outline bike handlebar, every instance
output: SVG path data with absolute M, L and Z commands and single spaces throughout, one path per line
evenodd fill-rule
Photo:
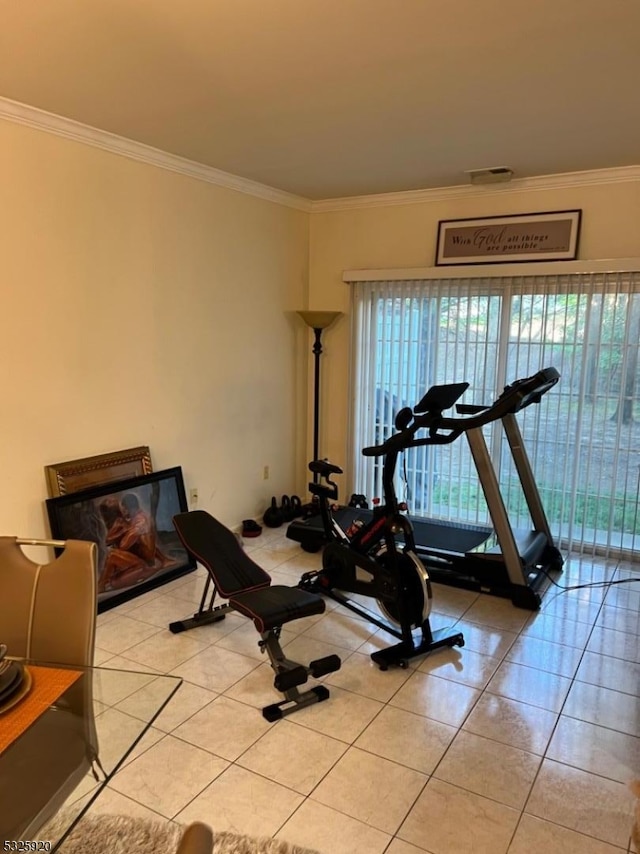
M 434 404 L 424 412 L 414 413 L 414 421 L 403 430 L 393 434 L 381 444 L 364 448 L 361 453 L 366 456 L 382 456 L 391 452 L 399 452 L 411 447 L 434 444 L 446 444 L 454 441 L 464 432 L 481 427 L 510 413 L 515 413 L 534 403 L 538 403 L 544 394 L 558 382 L 560 375 L 554 367 L 548 367 L 527 378 L 517 380 L 506 386 L 501 394 L 491 406 L 463 405 L 457 408 L 460 413 L 471 413 L 464 417 L 443 417 L 441 408 Z M 447 391 L 454 392 L 461 389 L 463 384 L 452 384 L 448 386 L 433 387 L 422 400 L 417 409 L 423 404 L 430 405 L 430 401 L 451 399 L 452 394 L 447 395 Z M 430 435 L 416 439 L 415 434 L 422 428 L 428 428 Z M 431 394 L 437 390 L 444 394 Z

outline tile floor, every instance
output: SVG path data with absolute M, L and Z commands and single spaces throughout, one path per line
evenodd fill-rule
M 182 824 L 198 818 L 218 830 L 282 838 L 330 854 L 523 854 L 539 849 L 548 854 L 616 854 L 628 850 L 633 801 L 625 783 L 640 773 L 639 629 L 640 585 L 634 583 L 546 594 L 541 612 L 533 614 L 496 598 L 434 584 L 433 628 L 454 624 L 465 633 L 466 646 L 411 661 L 411 667 L 380 672 L 368 654 L 386 643 L 382 632 L 329 601 L 326 614 L 287 625 L 281 642 L 292 658 L 305 662 L 335 652 L 342 656 L 343 669 L 326 677 L 331 699 L 270 725 L 258 709 L 279 698 L 272 687 L 272 670 L 258 650 L 254 625 L 238 615 L 181 635 L 171 635 L 166 624 L 194 612 L 205 577 L 201 569 L 99 616 L 95 663 L 105 666 L 179 674 L 185 682 L 92 810 L 162 817 Z M 295 584 L 302 572 L 319 565 L 321 556 L 305 554 L 280 528 L 244 543 L 256 561 L 272 574 L 275 583 Z M 598 582 L 623 578 L 640 579 L 640 567 L 590 559 L 571 558 L 559 583 Z M 124 696 L 118 711 L 135 717 L 136 697 Z

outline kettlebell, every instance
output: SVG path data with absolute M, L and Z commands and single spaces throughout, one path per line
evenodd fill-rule
M 352 508 L 368 509 L 368 503 L 365 496 L 361 494 L 352 494 L 351 498 L 349 502 L 348 506 Z
M 302 517 L 306 519 L 310 518 L 320 513 L 320 507 L 319 500 L 318 496 L 313 496 L 311 502 L 305 503 L 302 507 Z
M 303 515 L 302 505 L 300 497 L 296 495 L 292 495 L 290 500 L 291 504 L 291 508 L 292 518 L 297 518 Z
M 283 515 L 277 504 L 276 497 L 273 495 L 270 507 L 265 512 L 263 518 L 264 523 L 267 527 L 274 528 L 280 527 L 283 522 Z
M 284 522 L 288 522 L 292 520 L 293 516 L 292 507 L 290 499 L 288 495 L 283 495 L 281 502 L 281 508 L 282 518 Z

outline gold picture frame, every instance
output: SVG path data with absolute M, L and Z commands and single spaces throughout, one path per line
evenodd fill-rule
M 45 472 L 49 496 L 52 498 L 61 496 L 101 484 L 149 474 L 153 472 L 150 451 L 147 445 L 45 466 Z

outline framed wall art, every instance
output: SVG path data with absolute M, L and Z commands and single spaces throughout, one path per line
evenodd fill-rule
M 567 260 L 574 260 L 577 255 L 581 216 L 581 210 L 560 211 L 440 221 L 438 227 L 435 265 L 462 265 Z
M 45 472 L 49 497 L 61 496 L 97 485 L 148 474 L 153 472 L 149 446 L 140 446 L 123 450 L 80 459 L 53 464 L 45 467 Z
M 52 537 L 57 540 L 76 539 L 94 541 L 98 548 L 97 575 L 98 611 L 105 610 L 195 569 L 196 564 L 183 547 L 173 524 L 174 515 L 188 510 L 181 467 L 176 467 L 142 476 L 105 484 L 45 500 Z

